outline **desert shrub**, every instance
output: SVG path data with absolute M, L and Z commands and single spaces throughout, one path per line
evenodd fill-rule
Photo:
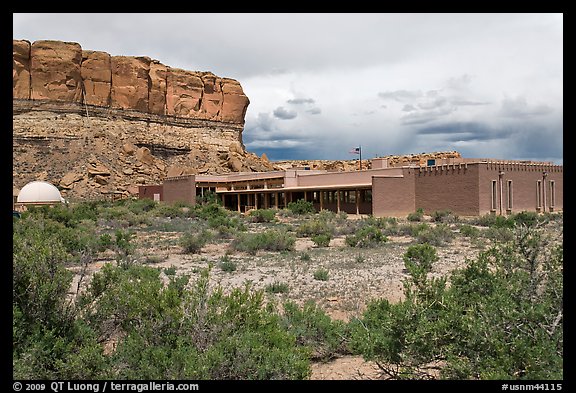
M 297 227 L 296 232 L 298 236 L 306 237 L 310 237 L 318 235 L 327 235 L 331 237 L 335 232 L 335 227 L 333 223 L 324 219 L 318 218 L 305 221 Z
M 217 230 L 221 237 L 225 238 L 229 238 L 233 236 L 236 232 L 241 231 L 245 231 L 247 230 L 246 226 L 239 217 L 231 216 L 213 215 L 215 216 L 210 216 L 207 220 L 209 227 Z
M 180 218 L 184 218 L 190 215 L 185 211 L 183 207 L 179 205 L 167 203 L 161 203 L 154 209 L 154 214 L 161 217 Z
M 299 201 L 288 202 L 287 209 L 291 211 L 293 214 L 300 215 L 308 214 L 316 212 L 313 203 L 311 202 L 306 201 L 302 199 L 297 200 Z
M 327 361 L 339 354 L 343 354 L 347 353 L 345 342 L 345 324 L 341 321 L 333 320 L 318 306 L 312 301 L 308 301 L 301 307 L 290 301 L 283 304 L 284 311 L 282 321 L 284 327 L 296 336 L 297 343 L 311 348 L 311 359 L 316 360 Z
M 477 228 L 468 224 L 461 224 L 459 228 L 460 233 L 464 236 L 468 237 L 469 238 L 478 238 L 480 234 L 480 230 Z
M 435 226 L 430 226 L 424 230 L 420 231 L 416 237 L 419 243 L 428 243 L 435 246 L 445 246 L 453 240 L 455 236 L 454 232 L 445 224 L 438 224 Z
M 353 235 L 346 236 L 345 240 L 348 245 L 352 247 L 357 247 L 362 248 L 373 247 L 388 241 L 388 238 L 384 235 L 380 229 L 375 226 L 370 225 L 361 228 Z
M 271 229 L 260 233 L 241 233 L 232 241 L 231 246 L 234 250 L 246 252 L 252 255 L 256 254 L 258 250 L 279 251 L 285 251 L 293 250 L 296 238 L 287 231 Z
M 341 216 L 337 213 L 333 211 L 325 209 L 324 209 L 320 211 L 319 211 L 317 216 L 318 218 L 319 219 L 324 221 L 327 222 L 333 221 L 341 219 Z M 339 213 L 342 213 L 347 214 L 343 211 Z M 345 221 L 346 217 L 344 217 Z
M 271 222 L 275 221 L 275 217 L 276 211 L 272 209 L 259 209 L 251 211 L 249 215 L 252 221 L 256 223 Z
M 75 306 L 68 298 L 68 293 L 72 280 L 72 272 L 65 268 L 71 257 L 59 238 L 60 233 L 47 231 L 43 227 L 43 219 L 30 218 L 13 223 L 13 257 L 12 261 L 13 275 L 12 293 L 13 311 L 12 351 L 13 357 L 13 378 L 18 379 L 91 379 L 102 374 L 108 366 L 96 334 L 85 326 L 82 320 L 77 318 L 78 312 Z
M 310 254 L 306 252 L 303 252 L 300 257 L 300 260 L 306 262 L 310 261 L 311 259 Z
M 437 255 L 436 250 L 432 245 L 426 243 L 424 244 L 410 245 L 403 256 L 405 266 L 409 273 L 414 277 L 418 275 L 423 276 L 432 271 L 433 263 L 439 259 Z
M 384 299 L 371 302 L 360 319 L 349 322 L 349 347 L 353 353 L 362 354 L 366 360 L 375 361 L 386 375 L 395 379 L 426 379 L 438 377 L 449 379 L 528 379 L 563 379 L 563 259 L 562 246 L 550 246 L 541 233 L 529 228 L 518 228 L 512 241 L 500 244 L 482 253 L 474 260 L 468 260 L 466 267 L 452 271 L 449 287 L 446 278 L 417 281 L 413 274 L 405 280 L 405 300 L 393 304 Z M 430 367 L 433 362 L 442 364 L 440 368 Z
M 454 223 L 458 221 L 458 216 L 456 215 L 450 210 L 445 209 L 445 210 L 434 211 L 431 216 L 433 222 L 442 223 Z
M 539 216 L 536 212 L 522 211 L 516 214 L 515 214 L 510 217 L 514 222 L 516 226 L 524 225 L 525 226 L 532 227 L 536 225 L 540 221 Z
M 405 224 L 399 225 L 397 229 L 397 233 L 401 235 L 405 235 L 409 236 L 416 237 L 420 234 L 420 232 L 430 229 L 430 225 L 424 222 L 416 224 L 414 223 L 409 224 Z
M 422 208 L 418 208 L 415 212 L 411 213 L 408 214 L 407 219 L 408 221 L 415 222 L 419 222 L 423 220 L 424 216 L 424 212 Z
M 323 268 L 318 268 L 313 274 L 313 276 L 315 280 L 324 281 L 328 281 L 329 277 L 329 271 Z
M 219 265 L 220 269 L 226 272 L 232 272 L 237 270 L 237 265 L 228 255 L 224 255 L 226 256 L 221 257 L 219 263 Z
M 217 203 L 208 203 L 206 204 L 197 204 L 192 208 L 195 216 L 206 220 L 223 217 L 228 217 L 232 212 L 227 211 L 224 207 Z
M 166 255 L 163 256 L 159 255 L 146 255 L 143 260 L 142 263 L 147 264 L 155 264 L 160 263 L 166 260 L 169 257 Z
M 303 379 L 310 376 L 309 349 L 296 345 L 296 337 L 283 327 L 281 318 L 273 305 L 263 306 L 263 291 L 253 291 L 248 284 L 243 288 L 235 288 L 229 293 L 224 293 L 223 288 L 209 286 L 209 273 L 205 269 L 191 287 L 187 276 L 169 276 L 169 282 L 164 285 L 157 269 L 137 266 L 123 269 L 106 265 L 94 278 L 91 286 L 80 302 L 91 310 L 85 317 L 86 323 L 105 337 L 114 332 L 120 333 L 116 350 L 110 357 L 112 366 L 109 370 L 109 378 L 137 380 L 158 379 L 216 380 L 259 379 Z
M 196 199 L 196 203 L 199 204 L 221 204 L 221 200 L 215 192 L 211 191 L 204 191 L 204 192 L 202 196 L 197 196 Z
M 74 219 L 78 221 L 87 220 L 97 221 L 99 214 L 99 208 L 102 204 L 98 201 L 83 201 L 79 203 L 72 206 L 72 211 Z
M 318 247 L 328 247 L 330 243 L 331 238 L 331 234 L 320 234 L 312 237 L 311 239 L 315 244 Z
M 498 227 L 495 226 L 484 229 L 481 233 L 482 237 L 498 242 L 503 242 L 512 241 L 514 232 L 513 229 L 506 227 Z
M 192 254 L 199 253 L 204 246 L 211 240 L 212 236 L 210 232 L 206 230 L 201 231 L 196 233 L 192 232 L 187 232 L 183 234 L 180 238 L 180 244 L 184 252 L 188 254 Z
M 275 281 L 274 282 L 266 286 L 266 292 L 273 293 L 286 293 L 289 291 L 289 287 L 287 283 L 283 282 Z
M 514 220 L 503 216 L 492 214 L 486 214 L 472 219 L 471 223 L 476 225 L 489 227 L 502 228 L 513 228 L 515 225 Z

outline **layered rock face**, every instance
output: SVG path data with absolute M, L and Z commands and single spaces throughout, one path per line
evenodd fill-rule
M 13 99 L 48 100 L 52 101 L 84 104 L 123 110 L 134 110 L 139 112 L 237 124 L 243 124 L 249 101 L 238 82 L 232 79 L 219 77 L 210 72 L 188 71 L 169 67 L 147 57 L 111 56 L 104 52 L 84 50 L 76 43 L 56 41 L 35 41 L 32 45 L 29 41 L 13 40 Z
M 20 188 L 30 180 L 46 180 L 62 187 L 65 195 L 83 198 L 119 191 L 128 195 L 141 184 L 160 183 L 168 173 L 222 173 L 234 171 L 262 171 L 274 169 L 269 162 L 245 151 L 242 142 L 244 119 L 249 101 L 238 81 L 217 76 L 210 72 L 187 71 L 170 67 L 148 57 L 113 56 L 104 52 L 83 50 L 79 44 L 71 42 L 13 40 L 13 87 L 14 187 Z

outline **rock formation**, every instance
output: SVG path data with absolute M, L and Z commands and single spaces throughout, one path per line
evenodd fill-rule
M 170 67 L 148 57 L 114 56 L 104 52 L 83 50 L 79 44 L 71 42 L 13 40 L 13 186 L 19 188 L 31 180 L 46 180 L 60 186 L 65 198 L 97 198 L 109 193 L 134 194 L 139 184 L 157 184 L 170 173 L 204 173 L 213 174 L 237 171 L 263 171 L 275 169 L 271 163 L 245 151 L 242 141 L 244 119 L 249 101 L 238 81 L 217 76 L 210 72 L 189 71 Z

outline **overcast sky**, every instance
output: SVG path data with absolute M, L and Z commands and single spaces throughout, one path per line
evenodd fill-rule
M 47 39 L 77 42 L 84 49 L 106 51 L 112 55 L 149 56 L 170 67 L 212 72 L 219 76 L 238 79 L 250 100 L 243 137 L 247 150 L 259 154 L 265 153 L 271 159 L 357 159 L 348 151 L 361 145 L 363 158 L 386 155 L 456 150 L 466 157 L 550 161 L 563 164 L 563 14 L 375 14 L 371 13 L 297 14 L 13 14 L 13 38 L 33 41 Z

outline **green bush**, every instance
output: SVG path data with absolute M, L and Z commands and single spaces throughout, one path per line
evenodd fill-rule
M 266 292 L 275 293 L 286 293 L 289 291 L 289 287 L 287 283 L 276 281 L 274 281 L 274 282 L 266 286 Z
M 397 232 L 401 235 L 405 235 L 409 236 L 416 237 L 422 232 L 429 229 L 430 225 L 424 222 L 423 223 L 413 224 L 407 224 L 399 225 Z
M 321 268 L 320 268 L 313 273 L 313 276 L 315 280 L 324 281 L 328 281 L 329 277 L 329 271 L 325 269 Z
M 432 221 L 439 223 L 454 223 L 458 221 L 458 216 L 453 213 L 449 210 L 445 209 L 447 210 L 443 210 L 435 211 L 432 214 Z
M 92 379 L 101 375 L 109 368 L 97 335 L 84 324 L 75 305 L 68 298 L 73 274 L 66 267 L 71 257 L 59 237 L 60 233 L 46 230 L 43 224 L 48 221 L 43 218 L 29 217 L 14 223 L 13 232 L 13 257 L 12 261 L 13 275 L 12 293 L 13 311 L 13 335 L 12 339 L 13 375 L 14 379 Z
M 275 221 L 275 217 L 276 211 L 272 209 L 258 209 L 250 212 L 249 216 L 251 217 L 252 222 L 259 223 L 267 222 L 271 222 Z
M 293 202 L 289 202 L 287 206 L 287 209 L 291 211 L 293 214 L 300 215 L 308 214 L 316 212 L 313 203 L 300 199 L 300 200 Z
M 535 212 L 522 211 L 510 217 L 514 222 L 516 226 L 525 225 L 523 226 L 531 227 L 535 226 L 539 221 L 539 215 Z
M 332 237 L 328 234 L 320 234 L 312 237 L 311 239 L 315 244 L 318 247 L 328 247 L 330 243 Z
M 409 246 L 403 257 L 405 266 L 409 273 L 414 277 L 418 276 L 421 277 L 432 271 L 433 264 L 439 259 L 437 255 L 436 250 L 431 244 L 418 244 Z
M 506 227 L 498 227 L 494 226 L 483 230 L 481 233 L 482 237 L 498 242 L 507 242 L 512 240 L 514 235 L 514 230 L 510 228 Z
M 228 272 L 232 272 L 237 270 L 237 264 L 233 261 L 232 261 L 228 255 L 226 255 L 220 258 L 219 266 L 223 271 Z
M 438 224 L 435 226 L 430 226 L 422 231 L 418 232 L 417 239 L 419 243 L 428 243 L 435 246 L 445 246 L 453 240 L 455 236 L 454 232 L 445 224 Z
M 224 293 L 222 288 L 209 286 L 209 275 L 205 270 L 190 288 L 187 276 L 170 276 L 168 284 L 164 284 L 157 269 L 135 266 L 125 269 L 106 265 L 100 272 L 95 274 L 90 287 L 80 301 L 89 311 L 84 318 L 87 324 L 104 337 L 113 332 L 120 332 L 116 351 L 110 356 L 111 366 L 108 370 L 107 378 L 126 380 L 145 380 L 152 379 L 175 380 L 302 379 L 310 376 L 309 351 L 305 346 L 297 345 L 295 335 L 284 328 L 282 318 L 272 304 L 263 306 L 263 291 L 252 291 L 249 285 Z
M 202 230 L 201 232 L 195 233 L 191 232 L 187 232 L 182 235 L 180 239 L 180 244 L 182 247 L 184 252 L 188 254 L 195 254 L 200 252 L 202 248 L 211 240 L 212 236 L 210 232 L 206 230 Z
M 314 219 L 308 220 L 299 225 L 296 231 L 298 236 L 306 237 L 310 237 L 318 235 L 324 235 L 333 236 L 335 232 L 335 228 L 334 224 L 324 219 L 316 218 L 318 219 Z
M 342 321 L 334 321 L 319 307 L 312 301 L 307 301 L 301 308 L 293 302 L 290 301 L 283 304 L 284 312 L 282 320 L 283 325 L 287 330 L 295 335 L 298 344 L 306 346 L 312 349 L 311 356 L 313 360 L 327 361 L 335 357 L 340 354 L 346 354 L 347 352 L 345 341 L 346 338 L 345 325 Z
M 487 214 L 482 216 L 472 219 L 472 224 L 483 226 L 499 228 L 507 228 L 511 229 L 516 225 L 513 219 L 498 215 L 492 214 Z
M 241 233 L 232 241 L 231 246 L 234 250 L 246 252 L 252 255 L 256 254 L 258 250 L 279 251 L 289 251 L 294 249 L 295 241 L 296 241 L 295 237 L 286 231 L 273 229 L 258 233 Z
M 563 379 L 563 259 L 562 246 L 551 247 L 541 233 L 529 228 L 517 228 L 513 241 L 500 244 L 480 254 L 476 260 L 468 260 L 465 267 L 452 272 L 447 286 L 447 278 L 421 280 L 422 276 L 412 274 L 404 283 L 405 299 L 394 304 L 383 298 L 370 303 L 360 319 L 354 319 L 349 324 L 349 349 L 356 354 L 360 354 L 368 361 L 374 361 L 388 377 L 396 379 L 422 379 L 439 378 L 464 380 L 469 379 L 526 380 Z M 439 370 L 433 364 L 442 364 Z
M 424 216 L 424 212 L 422 208 L 418 208 L 415 212 L 411 213 L 408 214 L 407 219 L 409 221 L 414 222 L 418 222 L 422 221 Z
M 352 247 L 357 247 L 362 248 L 373 247 L 388 241 L 388 238 L 384 235 L 380 229 L 375 226 L 366 226 L 359 229 L 354 235 L 350 235 L 346 236 L 345 240 L 348 245 Z
M 480 230 L 477 228 L 468 224 L 461 224 L 459 228 L 460 233 L 464 236 L 468 237 L 469 238 L 478 238 L 480 234 Z

